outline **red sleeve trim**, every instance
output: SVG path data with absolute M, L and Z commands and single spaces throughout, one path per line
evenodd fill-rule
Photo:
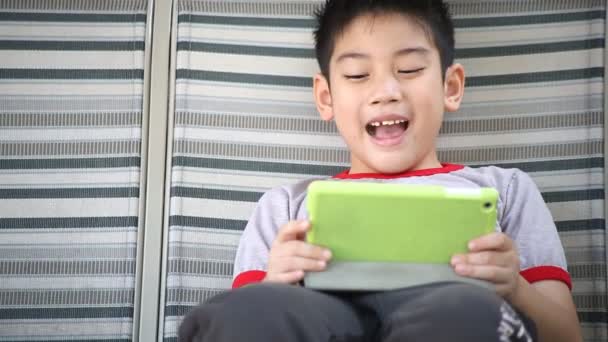
M 232 286 L 233 289 L 239 288 L 251 284 L 258 283 L 262 281 L 266 275 L 266 272 L 262 271 L 255 270 L 253 271 L 248 271 L 238 274 L 234 280 Z
M 572 289 L 572 283 L 571 278 L 568 272 L 563 269 L 559 267 L 551 266 L 540 266 L 536 267 L 533 267 L 520 272 L 521 276 L 526 279 L 530 283 L 546 280 L 555 280 L 564 282 L 571 291 Z

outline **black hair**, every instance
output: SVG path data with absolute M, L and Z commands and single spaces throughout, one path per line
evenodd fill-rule
M 314 32 L 316 57 L 323 75 L 329 80 L 329 69 L 330 61 L 334 51 L 336 39 L 354 19 L 367 14 L 384 14 L 391 13 L 403 14 L 416 20 L 420 23 L 439 52 L 443 77 L 448 67 L 453 64 L 455 51 L 454 28 L 448 6 L 443 0 L 326 0 L 325 4 L 318 8 L 315 12 L 317 24 Z

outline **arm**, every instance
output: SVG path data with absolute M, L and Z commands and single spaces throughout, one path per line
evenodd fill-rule
M 304 242 L 306 234 L 310 228 L 310 223 L 307 221 L 290 221 L 280 229 L 270 249 L 267 262 L 267 271 L 258 270 L 245 272 L 238 274 L 233 283 L 233 288 L 237 288 L 254 283 L 262 282 L 292 284 L 296 284 L 304 278 L 306 272 L 324 271 L 331 257 L 331 252 L 324 248 Z
M 317 272 L 325 270 L 331 257 L 331 252 L 324 248 L 310 244 L 304 241 L 306 234 L 310 228 L 310 222 L 306 221 L 291 221 L 280 230 L 271 248 L 268 263 L 268 269 L 263 282 L 290 284 L 296 284 L 304 278 L 306 272 Z
M 500 194 L 498 225 L 503 233 L 491 234 L 471 242 L 470 253 L 464 259 L 473 269 L 468 275 L 492 281 L 497 285 L 497 292 L 512 304 L 536 322 L 541 341 L 581 341 L 581 334 L 575 308 L 569 288 L 571 287 L 564 250 L 552 216 L 538 188 L 530 176 L 516 169 L 489 168 L 487 170 Z M 539 272 L 539 267 L 553 268 L 553 272 Z
M 295 213 L 290 211 L 290 207 L 299 205 L 298 198 L 294 198 L 294 191 L 290 192 L 281 187 L 266 192 L 260 199 L 241 237 L 235 260 L 232 288 L 236 288 L 260 282 L 296 283 L 304 277 L 304 273 L 310 271 L 322 271 L 331 257 L 329 252 L 322 248 L 308 244 L 304 240 L 306 233 L 310 228 L 310 224 L 306 221 L 294 221 Z M 306 187 L 308 183 L 300 183 L 299 187 Z M 296 195 L 303 193 L 295 191 Z
M 530 284 L 520 276 L 519 281 L 519 288 L 516 292 L 516 296 L 512 300 L 512 304 L 536 322 L 540 341 L 564 341 L 575 342 L 582 341 L 581 333 L 574 303 L 570 291 L 566 285 L 559 281 L 550 280 L 537 282 Z
M 281 226 L 290 221 L 290 214 L 289 210 L 290 198 L 287 192 L 281 186 L 268 191 L 261 197 L 256 205 L 241 236 L 235 259 L 232 288 L 238 288 L 246 285 L 260 282 L 265 278 L 269 254 L 271 248 Z
M 519 274 L 519 258 L 513 242 L 509 237 L 502 233 L 493 233 L 471 241 L 469 248 L 471 253 L 453 256 L 452 264 L 457 274 L 464 276 L 486 280 L 495 284 L 496 292 L 535 322 L 541 342 L 577 342 L 582 340 L 579 324 L 571 294 L 565 283 L 554 280 L 539 281 L 531 284 Z

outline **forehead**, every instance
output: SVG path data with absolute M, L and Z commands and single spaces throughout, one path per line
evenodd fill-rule
M 336 35 L 332 60 L 334 60 L 341 54 L 345 52 L 356 51 L 363 51 L 367 53 L 378 53 L 402 50 L 404 48 L 419 47 L 424 48 L 433 52 L 438 52 L 432 41 L 432 36 L 429 31 L 421 21 L 411 16 L 393 13 L 381 14 L 366 14 L 356 18 L 346 26 L 340 34 Z

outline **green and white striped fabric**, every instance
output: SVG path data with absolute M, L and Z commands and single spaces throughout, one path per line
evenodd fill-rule
M 143 102 L 144 46 L 147 0 L 0 0 L 0 341 L 132 341 L 139 200 L 141 127 Z
M 333 175 L 344 169 L 350 158 L 333 125 L 321 122 L 312 103 L 311 75 L 318 70 L 313 55 L 311 12 L 320 1 L 206 1 L 180 0 L 178 8 L 176 106 L 172 163 L 168 266 L 164 329 L 165 341 L 174 341 L 180 319 L 191 307 L 228 288 L 231 284 L 232 264 L 240 235 L 257 199 L 268 188 L 315 175 Z M 607 341 L 606 274 L 603 161 L 605 0 L 462 0 L 451 2 L 457 28 L 457 60 L 465 65 L 468 78 L 465 104 L 460 112 L 447 115 L 439 142 L 441 161 L 478 165 L 492 164 L 507 167 L 518 167 L 529 173 L 539 186 L 553 214 L 565 247 L 574 283 L 574 296 L 583 326 L 585 341 Z

